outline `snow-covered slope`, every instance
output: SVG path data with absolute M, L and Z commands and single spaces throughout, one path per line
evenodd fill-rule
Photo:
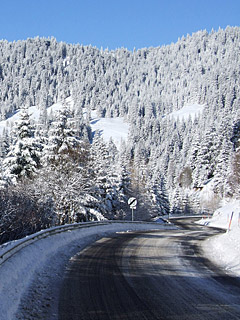
M 227 203 L 226 203 L 220 208 L 216 210 L 212 218 L 206 218 L 199 221 L 199 223 L 215 227 L 218 227 L 226 229 L 226 233 L 208 240 L 204 245 L 204 249 L 208 256 L 213 259 L 216 264 L 219 264 L 227 270 L 232 272 L 239 276 L 240 276 L 240 200 L 233 200 Z
M 129 124 L 124 121 L 124 118 L 120 117 L 114 118 L 102 118 L 98 117 L 95 111 L 92 111 L 90 124 L 92 129 L 93 135 L 98 131 L 98 132 L 103 138 L 106 143 L 112 138 L 117 147 L 119 147 L 122 140 L 127 140 L 128 133 L 129 129 Z M 53 114 L 57 111 L 61 109 L 66 105 L 73 109 L 73 100 L 69 96 L 65 101 L 61 101 L 52 105 L 51 107 L 47 108 L 47 114 Z M 4 128 L 10 128 L 13 126 L 14 122 L 18 120 L 20 115 L 20 109 L 14 115 L 3 121 L 0 121 L 0 134 L 2 134 Z M 28 108 L 30 118 L 33 120 L 38 121 L 40 115 L 40 111 L 37 106 L 33 106 Z
M 172 117 L 175 119 L 184 120 L 184 121 L 188 120 L 188 119 L 190 115 L 193 119 L 202 113 L 204 109 L 205 105 L 195 104 L 190 104 L 181 108 L 180 110 L 174 111 L 167 116 Z
M 112 138 L 118 149 L 120 145 L 122 140 L 127 140 L 128 132 L 129 128 L 129 124 L 124 121 L 124 118 L 120 117 L 116 118 L 98 118 L 96 112 L 93 111 L 91 114 L 91 120 L 90 124 L 94 135 L 97 130 L 106 142 L 107 142 Z
M 1 135 L 4 129 L 5 128 L 11 128 L 18 119 L 19 121 L 21 110 L 18 110 L 17 112 L 6 120 L 0 121 L 0 133 Z M 38 107 L 36 106 L 32 106 L 28 108 L 28 112 L 31 120 L 38 121 L 40 115 L 40 111 Z M 63 104 L 60 102 L 54 104 L 46 110 L 48 114 L 53 113 L 63 108 Z

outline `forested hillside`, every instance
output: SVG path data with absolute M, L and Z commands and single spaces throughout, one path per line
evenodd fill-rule
M 21 109 L 21 116 L 14 127 L 7 125 L 1 134 L 0 141 L 1 169 L 0 236 L 3 241 L 55 224 L 101 218 L 128 218 L 127 198 L 134 195 L 139 201 L 137 219 L 146 219 L 151 216 L 169 213 L 194 213 L 214 210 L 223 198 L 240 197 L 240 27 L 229 28 L 209 33 L 201 30 L 191 36 L 183 37 L 173 44 L 155 48 L 145 48 L 131 52 L 123 48 L 112 51 L 98 49 L 94 47 L 59 43 L 54 39 L 37 38 L 14 42 L 0 41 L 0 101 L 1 121 L 5 121 Z M 89 123 L 92 110 L 96 110 L 100 117 L 124 117 L 130 127 L 128 140 L 117 149 L 113 142 L 106 143 L 97 135 L 92 135 Z M 186 106 L 201 107 L 201 112 L 192 117 L 177 118 L 176 112 Z M 35 105 L 40 114 L 38 119 L 30 120 L 28 109 Z M 54 103 L 62 103 L 62 108 L 57 112 L 47 112 Z

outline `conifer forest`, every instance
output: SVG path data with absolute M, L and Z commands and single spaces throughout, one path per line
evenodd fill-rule
M 131 213 L 128 204 L 129 197 L 135 197 L 138 201 L 136 220 L 148 220 L 152 217 L 165 215 L 211 213 L 218 208 L 223 199 L 240 197 L 240 27 L 228 27 L 210 32 L 202 31 L 183 37 L 176 42 L 166 46 L 145 48 L 132 51 L 122 48 L 111 51 L 89 46 L 59 42 L 54 38 L 33 38 L 14 42 L 0 41 L 0 232 L 0 243 L 19 238 L 48 227 L 69 223 L 107 219 L 130 219 Z M 102 118 L 122 118 L 129 125 L 128 138 L 117 147 L 112 139 L 106 142 L 98 131 L 93 134 L 90 124 L 92 111 Z M 199 112 L 181 115 L 180 111 L 189 106 L 199 108 Z M 38 118 L 31 117 L 31 109 L 34 105 Z M 56 110 L 50 108 L 57 103 L 63 107 Z M 17 120 L 13 123 L 8 120 L 15 116 Z

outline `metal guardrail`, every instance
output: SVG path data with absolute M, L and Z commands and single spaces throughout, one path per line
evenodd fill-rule
M 95 226 L 104 225 L 108 225 L 114 223 L 124 223 L 133 224 L 131 223 L 140 224 L 154 224 L 154 222 L 134 221 L 119 220 L 113 221 L 111 220 L 112 221 L 107 220 L 109 221 L 87 222 L 71 224 L 55 227 L 51 229 L 48 229 L 40 231 L 25 238 L 18 240 L 16 240 L 16 244 L 9 243 L 9 245 L 7 244 L 3 245 L 3 247 L 6 246 L 5 251 L 2 247 L 3 250 L 0 254 L 0 265 L 2 264 L 15 254 L 25 247 L 41 239 L 43 239 L 53 235 L 56 234 L 69 231 L 76 229 L 86 228 Z M 12 245 L 10 248 L 6 248 L 10 245 Z
M 55 227 L 52 229 L 48 229 L 40 231 L 27 237 L 16 241 L 17 243 L 12 245 L 9 249 L 7 244 L 6 246 L 6 250 L 2 250 L 4 251 L 0 253 L 0 265 L 2 264 L 11 257 L 23 248 L 41 239 L 47 238 L 48 236 L 52 236 L 52 235 L 77 229 L 90 227 L 98 225 L 105 225 L 109 223 L 104 221 L 105 222 L 98 222 L 80 223 L 76 224 L 66 225 Z

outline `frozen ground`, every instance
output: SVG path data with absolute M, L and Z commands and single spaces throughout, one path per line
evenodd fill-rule
M 88 245 L 100 238 L 108 236 L 117 232 L 133 230 L 137 230 L 162 229 L 167 227 L 163 224 L 157 223 L 115 223 L 117 222 L 104 225 L 92 226 L 60 233 L 51 236 L 37 241 L 25 247 L 0 265 L 0 319 L 7 320 L 45 319 L 48 320 L 58 319 L 57 314 L 58 288 L 60 287 L 64 271 L 70 258 L 72 257 Z M 12 247 L 13 243 L 0 247 L 0 257 L 6 249 Z
M 238 200 L 226 202 L 220 209 L 216 210 L 212 218 L 206 218 L 199 221 L 199 223 L 204 224 L 210 226 L 222 228 L 226 229 L 226 233 L 222 235 L 212 238 L 208 240 L 204 243 L 204 249 L 209 258 L 222 267 L 226 270 L 234 274 L 239 277 L 240 275 L 240 201 Z

